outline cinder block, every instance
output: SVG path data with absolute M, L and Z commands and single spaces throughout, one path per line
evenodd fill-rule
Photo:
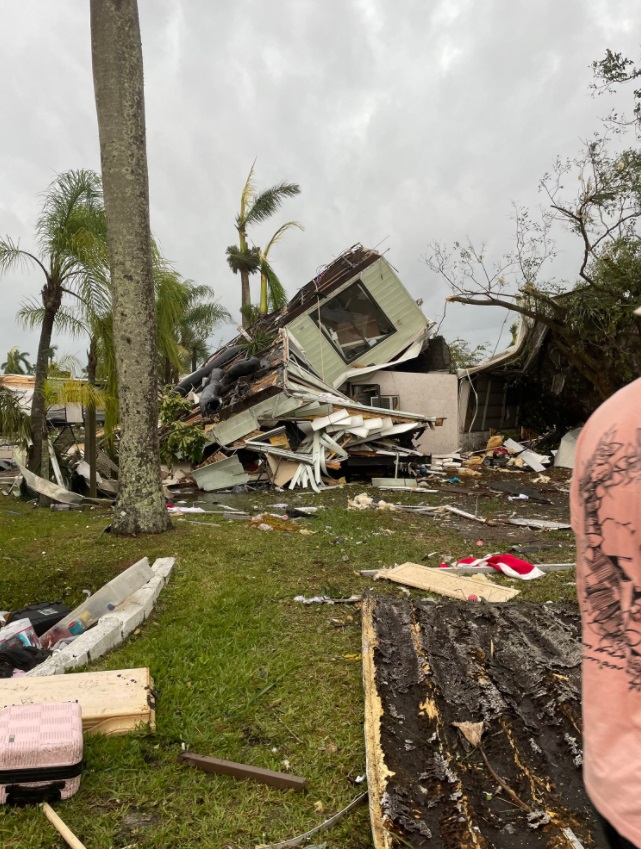
M 35 677 L 42 677 L 56 674 L 57 669 L 57 665 L 55 656 L 51 656 L 45 660 L 45 661 L 26 673 L 26 676 Z
M 170 558 L 160 558 L 155 561 L 151 568 L 154 573 L 162 577 L 166 583 L 167 583 L 175 565 L 175 558 L 168 557 Z
M 87 650 L 83 651 L 73 645 L 68 647 L 69 653 L 65 658 L 61 658 L 64 665 L 61 667 L 61 671 L 76 668 L 85 665 L 89 662 L 89 656 Z M 66 653 L 67 649 L 64 650 Z
M 95 626 L 80 636 L 69 648 L 74 650 L 77 647 L 87 652 L 90 661 L 96 659 L 112 648 L 119 644 L 121 640 L 121 631 L 120 622 L 116 620 L 111 620 L 105 616 L 100 619 Z
M 149 587 L 152 591 L 153 602 L 155 602 L 165 584 L 165 579 L 159 575 L 155 575 L 145 586 L 145 588 Z
M 111 612 L 109 616 L 120 620 L 123 639 L 133 632 L 144 620 L 145 616 L 144 609 L 138 602 L 133 601 L 131 596 Z
M 128 597 L 127 601 L 131 601 L 135 603 L 140 604 L 143 609 L 145 619 L 149 616 L 153 608 L 155 598 L 153 594 L 154 589 L 147 584 Z

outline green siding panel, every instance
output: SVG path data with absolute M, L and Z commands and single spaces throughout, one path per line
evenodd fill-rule
M 299 347 L 303 348 L 306 358 L 326 382 L 331 384 L 349 368 L 386 363 L 405 349 L 420 330 L 426 327 L 429 323 L 388 262 L 382 258 L 333 292 L 330 298 L 342 291 L 359 279 L 396 328 L 396 332 L 358 359 L 347 364 L 311 317 L 318 307 L 312 307 L 304 314 L 293 320 L 287 327 Z

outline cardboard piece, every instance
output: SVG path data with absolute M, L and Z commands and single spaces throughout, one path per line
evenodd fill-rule
M 462 600 L 468 600 L 471 595 L 489 602 L 505 602 L 519 594 L 519 590 L 494 584 L 483 576 L 467 577 L 452 574 L 442 569 L 426 567 L 408 562 L 389 570 L 383 570 L 379 577 L 419 589 Z

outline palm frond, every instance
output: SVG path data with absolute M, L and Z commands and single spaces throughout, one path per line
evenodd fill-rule
M 239 230 L 245 228 L 247 221 L 247 215 L 250 209 L 256 193 L 253 177 L 256 160 L 254 160 L 242 191 L 241 198 L 240 211 L 236 219 L 237 227 Z
M 4 386 L 0 386 L 0 434 L 9 440 L 18 442 L 21 447 L 26 447 L 30 442 L 30 418 L 22 408 L 19 397 Z
M 40 259 L 33 254 L 21 249 L 18 242 L 15 242 L 8 236 L 0 240 L 0 275 L 13 270 L 27 268 L 35 264 L 39 266 L 46 275 L 47 271 Z
M 303 225 L 296 221 L 289 221 L 279 227 L 268 242 L 266 248 L 261 252 L 263 257 L 267 258 L 272 247 L 280 241 L 282 237 L 289 229 L 296 228 L 302 231 L 304 230 Z
M 77 338 L 88 332 L 88 325 L 77 312 L 62 305 L 57 311 L 54 321 L 54 327 L 58 332 L 70 335 Z M 32 330 L 39 329 L 42 325 L 45 313 L 44 307 L 34 299 L 23 301 L 16 315 L 16 320 L 23 328 Z
M 227 262 L 232 271 L 236 274 L 245 271 L 250 274 L 254 273 L 259 269 L 260 263 L 260 252 L 258 247 L 252 247 L 244 251 L 239 247 L 232 245 L 226 249 Z
M 80 228 L 82 217 L 79 213 L 84 212 L 91 216 L 102 204 L 102 189 L 100 177 L 96 172 L 84 169 L 66 171 L 55 178 L 43 194 L 43 206 L 36 225 L 36 231 L 38 242 L 43 253 L 52 256 L 65 252 L 69 245 L 70 235 Z
M 71 378 L 47 380 L 45 387 L 45 397 L 49 406 L 57 405 L 78 404 L 85 406 L 93 405 L 97 409 L 104 409 L 106 401 L 106 394 L 103 390 L 88 382 Z
M 282 284 L 273 268 L 265 258 L 261 264 L 261 277 L 264 277 L 267 285 L 268 301 L 268 305 L 270 310 L 280 309 L 286 305 L 288 300 L 286 292 Z
M 264 221 L 271 217 L 281 206 L 285 198 L 292 197 L 300 193 L 300 185 L 293 183 L 288 183 L 284 181 L 275 185 L 255 196 L 252 204 L 245 217 L 246 225 L 259 223 Z

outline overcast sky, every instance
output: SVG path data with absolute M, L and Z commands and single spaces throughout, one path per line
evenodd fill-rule
M 271 256 L 290 296 L 338 253 L 356 242 L 382 249 L 430 318 L 442 317 L 446 287 L 421 261 L 431 240 L 450 242 L 468 235 L 498 254 L 512 245 L 511 203 L 539 204 L 538 181 L 557 155 L 571 156 L 615 101 L 590 97 L 591 63 L 609 48 L 637 57 L 641 31 L 641 5 L 625 0 L 306 0 L 139 0 L 144 56 L 152 230 L 182 275 L 213 286 L 223 304 L 238 316 L 240 281 L 226 268 L 225 248 L 236 241 L 234 221 L 243 184 L 254 158 L 259 189 L 283 179 L 300 183 L 303 192 L 253 236 L 259 245 L 286 219 L 299 219 L 306 231 L 291 231 Z M 31 0 L 0 5 L 3 118 L 0 134 L 0 231 L 31 247 L 40 194 L 58 172 L 73 168 L 100 168 L 90 55 L 89 4 L 78 0 Z M 15 313 L 24 297 L 37 295 L 42 281 L 35 273 L 0 278 L 0 357 L 14 344 L 36 357 L 37 336 L 16 326 Z M 495 344 L 504 315 L 479 308 L 450 306 L 443 327 L 446 337 Z M 566 240 L 558 261 L 557 276 L 571 276 L 575 265 L 574 242 Z M 56 338 L 61 350 L 83 355 L 86 343 Z M 631 94 L 625 92 L 621 102 L 629 107 Z

